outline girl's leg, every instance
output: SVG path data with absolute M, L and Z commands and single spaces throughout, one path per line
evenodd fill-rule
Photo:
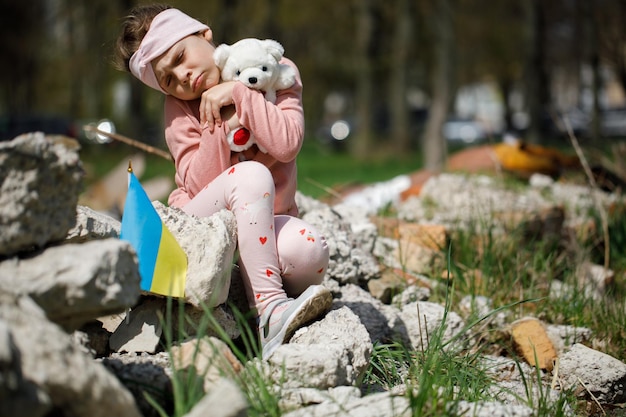
M 329 260 L 329 250 L 325 238 L 319 234 L 315 228 L 301 219 L 292 216 L 282 215 L 275 216 L 276 239 L 279 262 L 283 280 L 283 287 L 289 297 L 297 297 L 311 285 L 321 284 L 325 275 Z
M 282 283 L 276 247 L 273 210 L 275 194 L 273 178 L 269 170 L 262 164 L 252 161 L 246 161 L 233 166 L 216 178 L 191 200 L 183 209 L 186 213 L 202 217 L 211 215 L 224 208 L 231 210 L 234 214 L 237 222 L 238 243 L 241 268 L 251 308 L 256 308 L 258 315 L 262 313 L 266 305 L 272 301 L 287 298 Z
M 264 359 L 268 357 L 303 324 L 317 317 L 331 307 L 332 299 L 330 292 L 322 286 L 311 285 L 295 300 L 288 298 L 283 287 L 277 251 L 276 234 L 273 209 L 275 194 L 273 178 L 268 168 L 258 162 L 246 161 L 233 166 L 219 176 L 200 192 L 183 209 L 186 213 L 198 216 L 209 216 L 224 208 L 231 210 L 236 217 L 241 271 L 251 307 L 255 308 L 259 317 L 259 333 Z

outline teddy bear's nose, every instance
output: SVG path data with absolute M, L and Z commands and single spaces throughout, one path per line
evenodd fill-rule
M 257 77 L 250 77 L 248 80 L 249 83 L 252 84 L 256 84 L 258 80 Z

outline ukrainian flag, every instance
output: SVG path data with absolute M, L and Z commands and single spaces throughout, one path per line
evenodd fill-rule
M 185 284 L 187 271 L 187 256 L 174 237 L 165 225 L 129 165 L 129 184 L 122 218 L 120 238 L 131 243 L 137 254 L 141 281 L 140 286 L 142 290 L 162 295 L 176 297 L 184 297 Z

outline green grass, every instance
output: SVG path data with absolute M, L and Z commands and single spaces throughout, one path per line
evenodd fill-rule
M 502 305 L 521 299 L 538 299 L 543 300 L 525 305 L 514 311 L 517 318 L 527 315 L 537 316 L 549 323 L 587 327 L 592 329 L 596 338 L 603 341 L 603 351 L 622 360 L 626 360 L 626 332 L 626 284 L 623 279 L 624 264 L 626 257 L 621 249 L 626 222 L 622 209 L 616 208 L 610 218 L 610 246 L 612 255 L 609 266 L 616 274 L 614 281 L 603 295 L 601 300 L 592 297 L 584 291 L 577 279 L 577 269 L 583 262 L 603 263 L 603 250 L 597 247 L 600 236 L 595 235 L 589 239 L 570 238 L 566 245 L 558 245 L 549 241 L 527 241 L 520 229 L 504 237 L 474 232 L 454 234 L 452 245 L 452 268 L 459 278 L 456 283 L 459 294 L 483 295 L 492 299 L 495 305 Z M 548 298 L 554 281 L 561 281 L 570 288 L 566 299 L 554 300 Z M 467 271 L 480 271 L 481 281 L 476 281 Z M 596 223 L 595 230 L 601 231 L 601 224 Z M 599 216 L 594 216 L 595 221 L 599 222 Z
M 366 160 L 361 161 L 351 157 L 348 153 L 334 151 L 316 142 L 313 137 L 306 140 L 298 159 L 298 188 L 303 194 L 317 198 L 329 197 L 328 189 L 340 189 L 351 185 L 366 184 L 388 180 L 398 175 L 411 173 L 419 169 L 421 158 L 418 154 L 394 155 L 376 153 Z

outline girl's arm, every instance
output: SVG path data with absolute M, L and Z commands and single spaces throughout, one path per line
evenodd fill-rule
M 174 160 L 176 171 L 175 180 L 179 190 L 184 192 L 189 198 L 193 198 L 196 194 L 230 165 L 230 150 L 224 138 L 226 125 L 210 133 L 209 129 L 202 129 L 199 120 L 199 100 L 189 101 L 183 101 L 170 96 L 166 96 L 165 103 L 165 139 Z
M 247 127 L 254 135 L 257 142 L 273 157 L 282 162 L 288 162 L 295 159 L 302 146 L 304 135 L 304 117 L 302 101 L 302 84 L 298 69 L 292 61 L 282 58 L 281 63 L 291 65 L 296 71 L 296 82 L 291 88 L 277 91 L 277 99 L 275 104 L 267 101 L 262 92 L 248 88 L 243 83 L 235 83 L 232 94 L 237 116 L 241 125 Z

